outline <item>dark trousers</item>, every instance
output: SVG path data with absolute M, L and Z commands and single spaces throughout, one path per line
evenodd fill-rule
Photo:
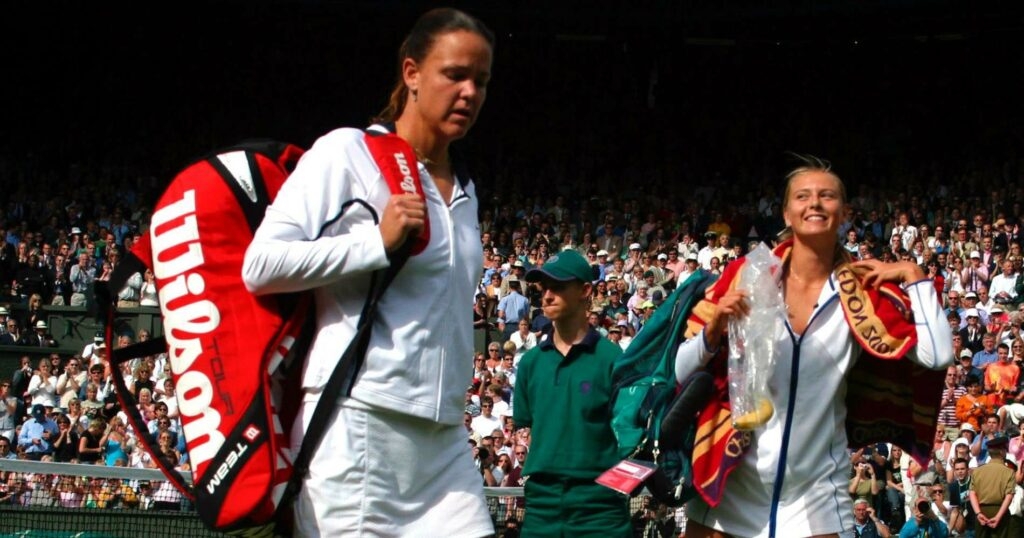
M 562 479 L 555 477 L 534 477 L 527 480 L 525 487 L 526 506 L 521 537 L 631 537 L 632 533 L 627 497 L 596 483 L 591 479 Z

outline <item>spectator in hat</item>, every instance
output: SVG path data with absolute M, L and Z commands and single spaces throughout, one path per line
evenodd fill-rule
M 989 273 L 988 269 L 982 262 L 981 252 L 974 250 L 969 255 L 968 263 L 961 272 L 961 282 L 965 290 L 977 292 L 983 286 L 987 287 L 989 280 Z
M 1015 482 L 1014 495 L 1009 507 L 1008 512 L 1010 516 L 1008 535 L 1013 537 L 1024 536 L 1024 486 L 1024 468 L 1021 467 L 1020 462 L 1013 454 L 1007 453 L 1005 460 L 1006 466 L 1015 472 Z
M 38 320 L 35 323 L 33 332 L 24 336 L 21 343 L 26 346 L 35 347 L 52 348 L 58 346 L 52 335 L 48 333 L 48 326 L 45 320 Z
M 989 461 L 974 470 L 970 487 L 969 496 L 971 506 L 977 518 L 975 538 L 1011 538 L 1009 532 L 1009 507 L 1014 495 L 1016 473 L 1005 465 L 1006 454 L 1009 440 L 1005 435 L 999 434 L 988 441 Z
M 656 278 L 655 283 L 667 290 L 675 289 L 675 282 L 676 272 L 668 267 L 669 255 L 664 253 L 657 254 L 655 263 L 651 268 L 655 273 Z
M 642 311 L 636 322 L 637 324 L 636 331 L 639 332 L 651 317 L 659 306 L 652 301 L 651 299 L 641 304 Z
M 30 418 L 22 425 L 18 440 L 18 446 L 29 459 L 37 461 L 45 455 L 53 454 L 52 442 L 57 439 L 58 431 L 57 424 L 47 416 L 45 407 L 41 404 L 33 404 Z
M 587 261 L 568 251 L 527 273 L 527 279 L 541 288 L 543 312 L 553 323 L 553 331 L 520 361 L 513 411 L 516 427 L 531 427 L 531 454 L 522 473 L 528 477 L 525 494 L 528 506 L 523 524 L 523 535 L 553 534 L 558 535 L 630 536 L 630 522 L 626 497 L 593 481 L 603 472 L 618 462 L 615 438 L 610 426 L 608 398 L 611 394 L 611 367 L 622 351 L 586 323 L 593 286 Z
M 609 251 L 600 248 L 595 254 L 595 261 L 591 264 L 596 271 L 596 275 L 595 280 L 602 281 L 606 279 L 608 271 L 613 267 L 609 259 Z
M 609 341 L 610 341 L 624 350 L 625 348 L 622 344 L 622 327 L 618 325 L 613 325 L 607 329 L 607 337 Z
M 1018 462 L 1024 461 L 1024 426 L 1021 425 L 1024 420 L 1024 404 L 1018 403 L 1012 403 L 998 408 L 997 414 L 1000 420 L 1000 431 L 1004 431 L 1018 430 L 1020 436 L 1015 436 L 1010 440 L 1009 445 L 1008 452 L 1016 457 Z
M 623 270 L 623 275 L 620 275 L 621 278 L 632 273 L 637 265 L 642 266 L 643 256 L 642 246 L 639 242 L 634 242 L 629 244 L 627 256 L 624 261 Z
M 986 332 L 993 335 L 997 343 L 1006 341 L 1012 337 L 1012 328 L 1007 315 L 1003 306 L 995 304 L 989 312 L 989 319 L 986 328 Z
M 983 286 L 979 292 L 971 291 L 964 292 L 962 301 L 965 310 L 974 308 L 978 311 L 980 320 L 983 326 L 987 326 L 989 319 L 989 309 L 991 305 L 982 305 L 980 292 L 986 290 Z M 966 326 L 966 318 L 962 326 Z
M 984 379 L 984 371 L 977 367 L 973 366 L 973 354 L 970 349 L 961 349 L 958 357 L 959 361 L 957 365 L 957 385 L 966 388 L 967 386 L 967 380 L 969 376 L 973 376 L 979 379 Z
M 608 300 L 603 309 L 603 316 L 612 322 L 616 322 L 618 314 L 628 313 L 628 308 L 622 300 L 622 294 L 617 288 L 617 286 L 609 286 Z
M 630 322 L 643 317 L 643 304 L 650 301 L 650 297 L 647 283 L 643 281 L 637 283 L 636 292 L 629 300 L 626 304 L 629 311 Z
M 981 322 L 979 311 L 974 308 L 968 308 L 965 312 L 966 325 L 959 331 L 964 348 L 971 350 L 972 354 L 977 353 L 983 349 L 983 338 L 986 332 L 986 328 Z
M 978 465 L 977 460 L 971 455 L 970 450 L 971 444 L 976 435 L 975 428 L 968 423 L 964 423 L 961 427 L 958 437 L 952 442 L 946 464 L 946 470 L 947 482 L 952 480 L 954 475 L 954 460 L 961 458 L 968 463 L 968 468 L 973 469 Z
M 660 291 L 663 296 L 667 295 L 665 287 L 659 283 L 661 271 L 655 267 L 650 268 L 643 273 L 644 281 L 647 285 L 647 294 L 652 297 L 655 292 Z
M 952 514 L 949 505 L 945 500 L 946 492 L 946 488 L 939 476 L 934 472 L 929 471 L 921 474 L 914 483 L 916 494 L 916 503 L 918 507 L 922 507 L 922 502 L 929 502 L 929 511 L 941 520 L 940 521 L 948 527 L 949 523 L 949 519 Z
M 687 280 L 692 275 L 697 272 L 700 267 L 698 261 L 697 254 L 693 253 L 688 253 L 684 261 L 684 264 L 676 280 L 677 284 L 681 284 Z
M 84 361 L 91 362 L 94 358 L 94 352 L 98 346 L 104 343 L 104 335 L 102 331 L 97 331 L 94 335 L 93 339 L 83 347 L 81 354 Z
M 6 323 L 10 316 L 10 312 L 6 306 L 0 306 L 0 336 L 7 334 L 7 323 Z
M 525 265 L 523 261 L 515 258 L 510 264 L 508 273 L 503 277 L 500 290 L 500 297 L 503 298 L 509 294 L 510 290 L 510 283 L 514 280 L 522 281 L 524 275 L 526 271 Z M 524 291 L 520 288 L 520 294 Z
M 704 233 L 704 237 L 706 244 L 698 252 L 697 257 L 699 266 L 706 270 L 711 270 L 711 259 L 716 256 L 714 253 L 717 247 L 717 240 L 718 234 L 712 231 L 709 231 Z

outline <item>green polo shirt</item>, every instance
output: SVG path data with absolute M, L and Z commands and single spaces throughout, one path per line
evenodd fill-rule
M 573 346 L 565 357 L 556 349 L 550 333 L 543 335 L 537 346 L 526 353 L 519 363 L 514 398 L 514 420 L 516 427 L 531 427 L 531 445 L 523 475 L 546 473 L 571 478 L 592 479 L 619 462 L 616 452 L 617 443 L 610 425 L 609 401 L 612 394 L 612 366 L 622 352 L 621 348 L 590 329 L 581 342 Z

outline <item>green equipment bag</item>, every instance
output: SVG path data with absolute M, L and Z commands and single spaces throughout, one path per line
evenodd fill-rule
M 701 270 L 692 275 L 672 292 L 640 330 L 613 367 L 613 393 L 611 403 L 611 425 L 617 440 L 620 457 L 636 460 L 655 467 L 655 472 L 643 483 L 653 497 L 669 506 L 680 506 L 696 494 L 692 486 L 691 454 L 694 440 L 696 416 L 710 397 L 713 385 L 711 375 L 701 370 L 680 381 L 675 377 L 675 358 L 679 345 L 683 342 L 688 318 L 692 309 L 704 296 L 704 291 L 717 279 L 716 275 Z

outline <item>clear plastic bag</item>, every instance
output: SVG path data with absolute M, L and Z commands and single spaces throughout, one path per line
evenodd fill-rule
M 749 315 L 741 318 L 731 317 L 728 323 L 729 355 L 728 359 L 729 391 L 733 428 L 743 431 L 752 430 L 768 422 L 775 412 L 767 382 L 774 368 L 775 335 L 781 328 L 786 311 L 778 280 L 781 276 L 781 260 L 773 254 L 767 246 L 761 243 L 748 254 L 740 271 L 738 288 L 747 291 L 750 308 Z

